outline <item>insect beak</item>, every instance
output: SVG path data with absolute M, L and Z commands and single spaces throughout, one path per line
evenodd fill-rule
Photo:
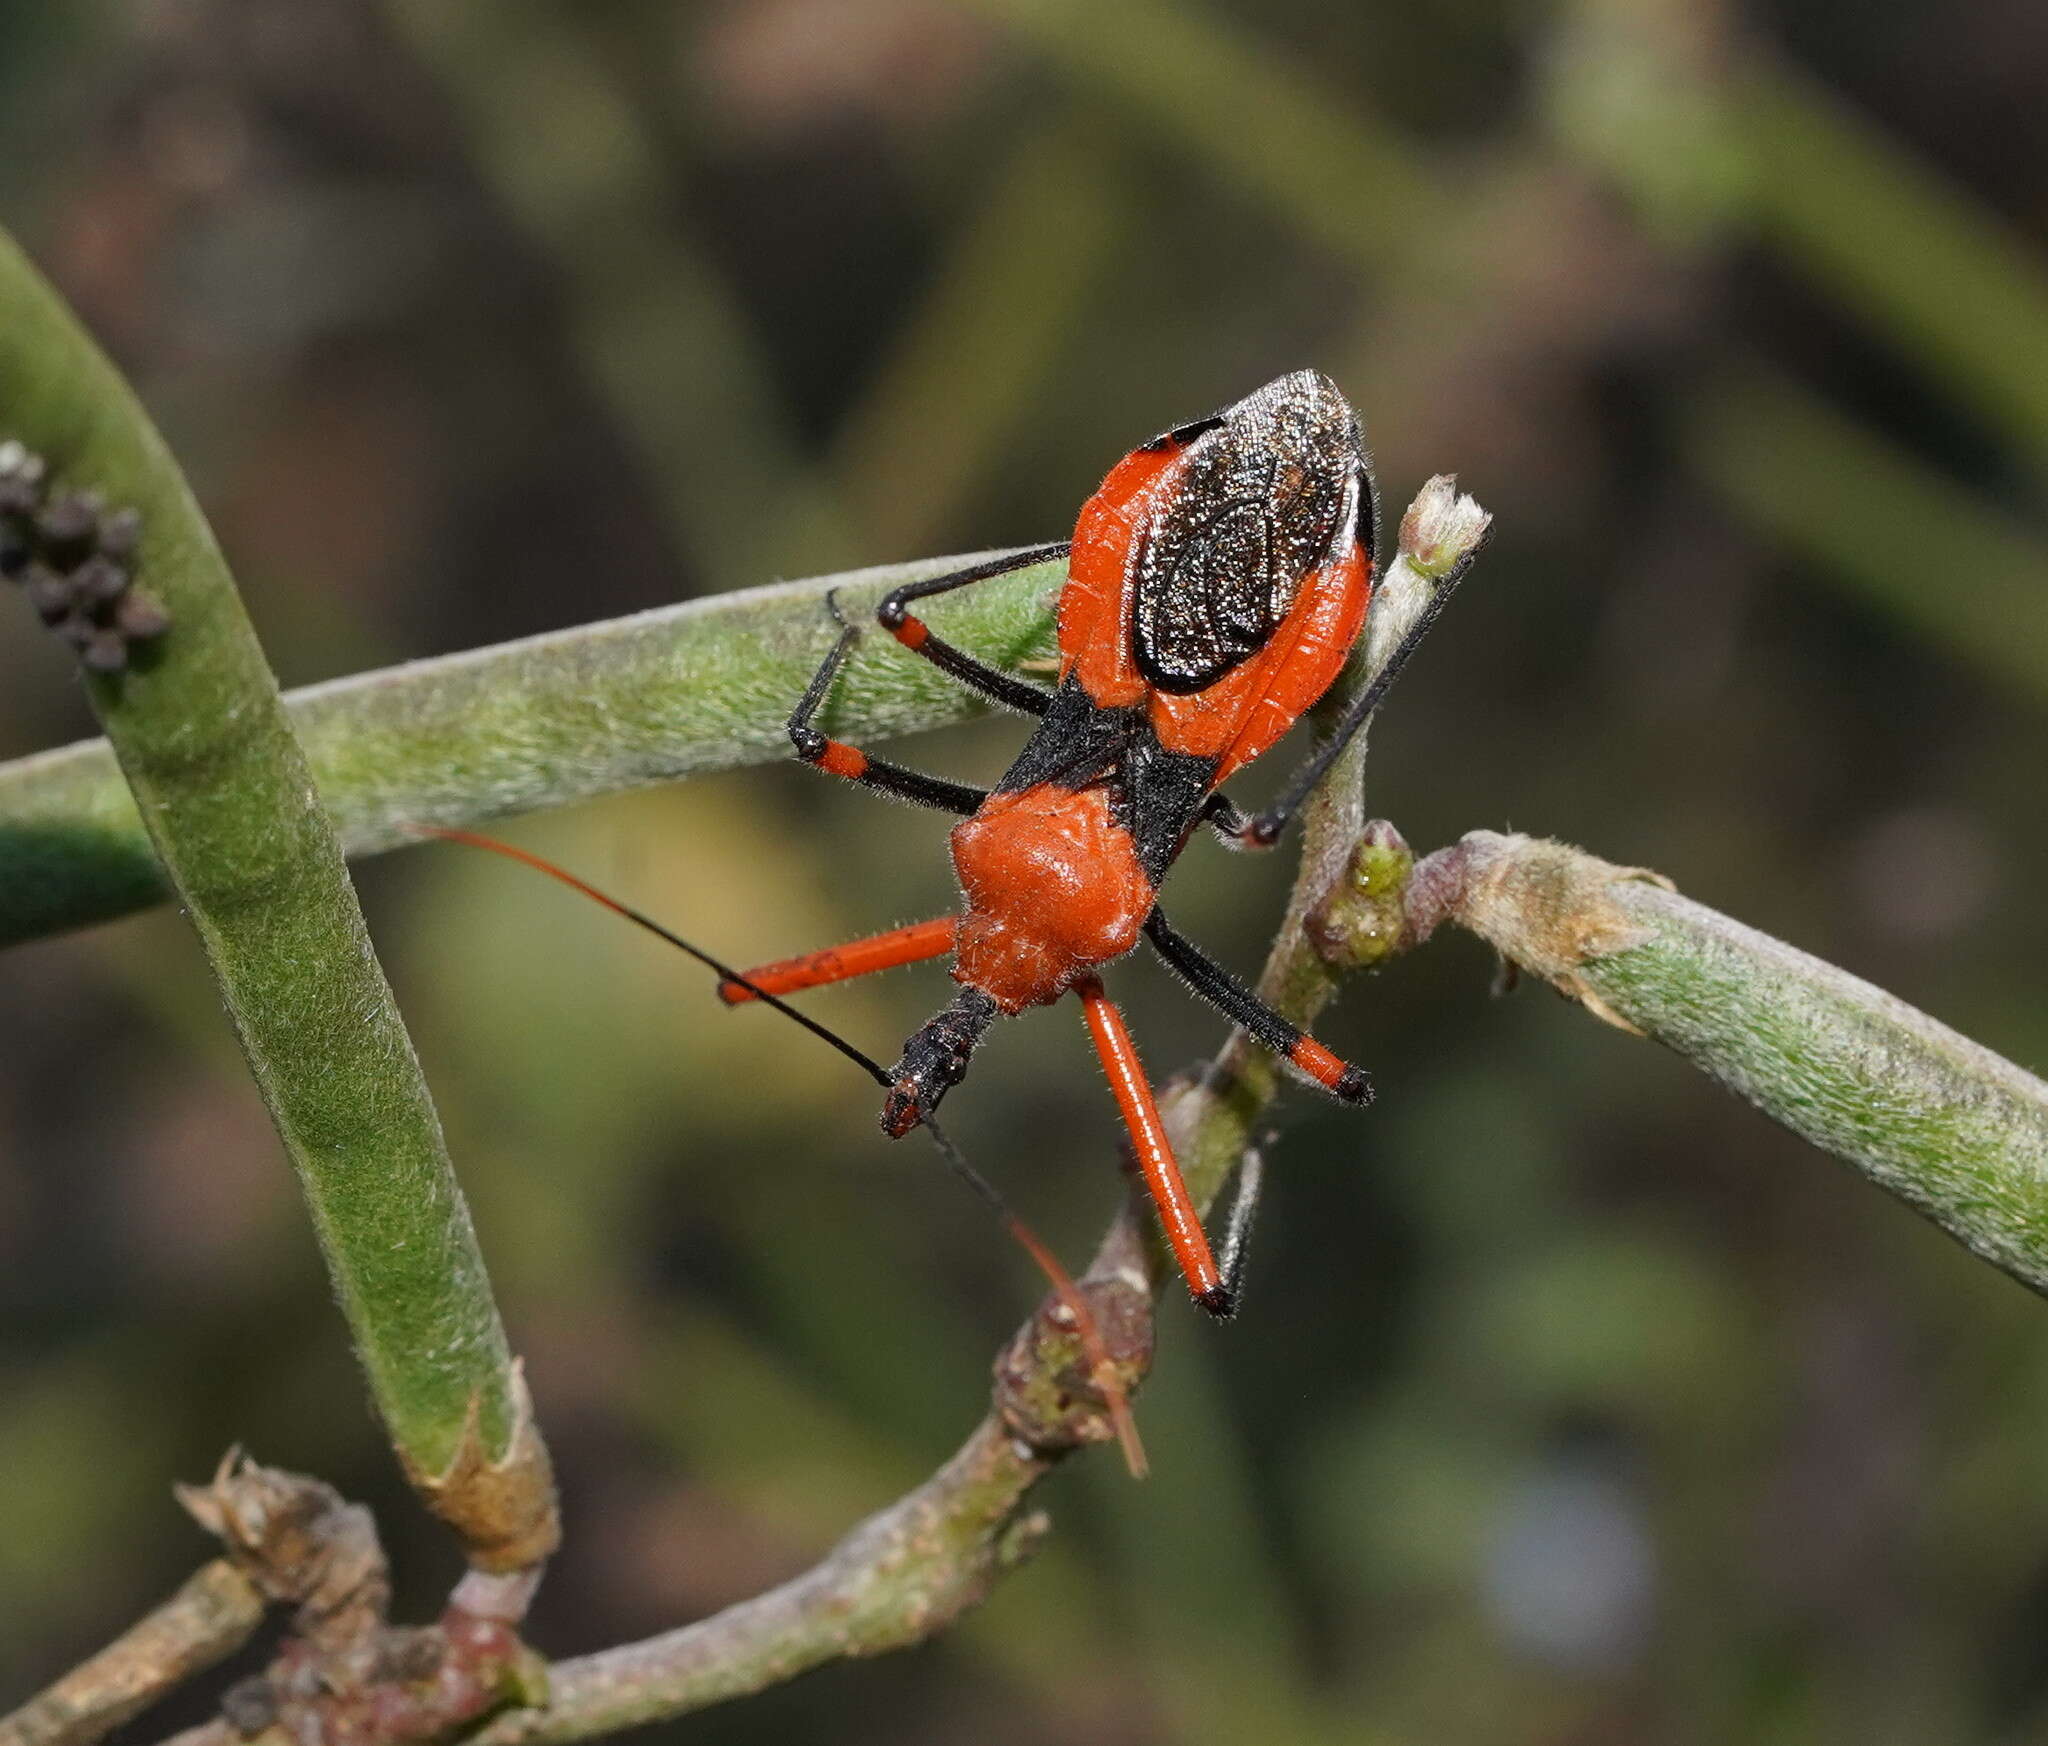
M 923 1112 L 920 1107 L 917 1082 L 912 1078 L 906 1077 L 896 1081 L 889 1090 L 881 1118 L 882 1129 L 890 1138 L 901 1138 L 921 1121 Z
M 895 1069 L 882 1114 L 882 1128 L 891 1138 L 903 1136 L 936 1109 L 948 1091 L 964 1077 L 970 1057 L 998 1010 L 988 996 L 973 989 L 963 989 L 956 1000 L 907 1040 L 903 1056 Z

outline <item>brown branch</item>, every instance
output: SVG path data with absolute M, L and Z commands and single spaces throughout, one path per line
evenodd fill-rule
M 560 1664 L 551 1670 L 548 1705 L 505 1715 L 479 1736 L 486 1746 L 576 1740 L 680 1714 L 775 1685 L 825 1661 L 904 1647 L 942 1629 L 981 1599 L 998 1573 L 1021 1558 L 1048 1524 L 1041 1514 L 1017 1514 L 1020 1499 L 1054 1459 L 1019 1442 L 992 1413 L 934 1478 L 859 1526 L 817 1565 L 795 1580 L 694 1625 L 652 1639 Z
M 533 1577 L 467 1574 L 436 1624 L 412 1630 L 387 1623 L 388 1567 L 370 1512 L 316 1479 L 258 1465 L 231 1450 L 208 1485 L 176 1488 L 179 1500 L 201 1525 L 223 1542 L 226 1554 L 197 1573 L 169 1602 L 0 1724 L 0 1746 L 85 1746 L 247 1642 L 271 1602 L 295 1607 L 291 1633 L 264 1672 L 229 1689 L 221 1717 L 176 1737 L 185 1746 L 220 1746 L 259 1739 L 280 1746 L 383 1746 L 444 1738 L 508 1703 L 532 1704 L 546 1688 L 537 1657 L 520 1642 L 515 1628 Z
M 112 1642 L 0 1722 L 0 1746 L 89 1746 L 183 1682 L 223 1660 L 245 1644 L 263 1618 L 264 1596 L 233 1562 L 221 1557 L 200 1568 L 168 1599 Z
M 266 1597 L 295 1604 L 294 1629 L 264 1672 L 231 1688 L 223 1704 L 225 1723 L 244 1739 L 264 1738 L 304 1746 L 382 1746 L 443 1738 L 512 1702 L 531 1703 L 544 1688 L 536 1657 L 520 1641 L 514 1626 L 532 1583 L 518 1578 L 467 1576 L 438 1622 L 422 1628 L 392 1626 L 386 1616 L 390 1593 L 387 1562 L 370 1512 L 318 1480 L 261 1466 L 232 1452 L 208 1487 L 180 1487 L 180 1500 L 197 1520 L 226 1543 L 230 1557 Z M 469 1601 L 489 1601 L 486 1611 L 470 1611 Z

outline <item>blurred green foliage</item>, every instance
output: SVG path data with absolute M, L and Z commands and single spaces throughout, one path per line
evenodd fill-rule
M 1375 735 L 1371 801 L 1425 848 L 1479 824 L 1564 834 L 1877 981 L 2024 1064 L 2048 1059 L 2039 983 L 2048 600 L 2048 39 L 2026 3 L 1639 0 L 1362 8 L 1321 0 L 719 0 L 70 3 L 0 6 L 0 218 L 25 239 L 135 379 L 194 476 L 288 684 L 780 576 L 1057 535 L 1108 462 L 1140 437 L 1304 362 L 1330 369 L 1365 412 L 1390 502 L 1448 468 L 1498 516 L 1492 548 Z M 1060 1478 L 1050 1552 L 950 1641 L 676 1725 L 678 1739 L 2024 1741 L 2048 1721 L 2048 1329 L 2036 1300 L 1679 1066 L 1530 992 L 1490 1002 L 1481 954 L 1445 941 L 1353 991 L 1326 1029 L 1381 1085 L 1364 1116 L 1297 1101 L 1278 1147 L 1247 1315 L 1220 1332 L 1168 1309 L 1161 1371 L 1140 1405 L 1157 1474 L 1142 1490 L 1096 1461 Z M 757 1013 L 721 1013 L 689 966 L 500 864 L 436 852 L 365 870 L 372 925 L 416 1035 L 567 1490 L 569 1533 L 534 1628 L 559 1653 L 647 1633 L 784 1576 L 945 1453 L 976 1412 L 988 1354 L 1034 1291 L 1029 1271 L 915 1149 L 883 1144 L 859 1079 Z M 10 954 L 0 987 L 1 1673 L 21 1689 L 95 1645 L 201 1555 L 163 1493 L 235 1440 L 377 1502 L 418 1608 L 454 1562 L 408 1501 L 368 1416 L 285 1173 L 176 918 L 160 914 Z M 934 912 L 950 900 L 938 823 L 775 769 L 536 821 L 527 839 L 743 960 Z M 1054 1011 L 1006 1029 L 954 1106 L 970 1152 L 1075 1254 L 1115 1197 L 1112 1116 L 1076 1023 Z M 1277 917 L 1286 868 L 1195 849 L 1175 878 L 1175 920 L 1249 968 Z M 0 754 L 88 731 L 63 665 L 27 633 L 0 639 Z M 1214 1020 L 1138 963 L 1119 980 L 1158 1073 L 1214 1048 Z M 817 996 L 819 1013 L 884 1053 L 940 996 L 913 973 Z M 994 723 L 915 747 L 918 761 L 972 775 L 998 766 L 1015 730 Z

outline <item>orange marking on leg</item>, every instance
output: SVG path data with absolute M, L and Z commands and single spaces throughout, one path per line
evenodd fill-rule
M 1300 1037 L 1288 1052 L 1289 1062 L 1344 1102 L 1361 1106 L 1372 1102 L 1371 1081 L 1363 1070 L 1344 1061 L 1314 1039 L 1305 1035 Z
M 930 633 L 923 621 L 913 615 L 906 615 L 900 623 L 890 626 L 891 633 L 900 644 L 909 649 L 916 650 L 922 648 L 929 638 Z
M 718 996 L 730 1006 L 755 1000 L 757 991 L 778 994 L 831 984 L 942 955 L 952 949 L 959 924 L 958 916 L 945 916 L 832 947 L 773 962 L 743 971 L 748 986 L 729 981 L 719 984 Z
M 1292 1064 L 1326 1087 L 1335 1090 L 1347 1071 L 1347 1064 L 1312 1037 L 1302 1036 L 1288 1053 Z
M 835 776 L 854 781 L 862 779 L 868 771 L 869 761 L 868 756 L 856 747 L 834 740 L 827 739 L 821 754 L 814 761 L 817 767 Z
M 1164 1233 L 1195 1302 L 1215 1314 L 1228 1314 L 1230 1295 L 1223 1283 L 1198 1214 L 1190 1198 L 1140 1060 L 1117 1008 L 1106 998 L 1099 980 L 1090 974 L 1072 984 L 1081 999 L 1088 1027 L 1133 1141 L 1140 1172 L 1159 1213 Z

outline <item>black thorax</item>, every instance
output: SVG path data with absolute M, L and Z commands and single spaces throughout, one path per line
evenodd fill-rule
M 1143 704 L 1113 709 L 1096 705 L 1076 679 L 1069 678 L 1055 694 L 1051 707 L 996 788 L 996 793 L 1016 793 L 1045 783 L 1078 791 L 1100 785 L 1109 791 L 1111 818 L 1133 836 L 1140 863 L 1156 886 L 1183 846 L 1198 810 L 1214 785 L 1216 760 L 1170 750 L 1160 743 Z

